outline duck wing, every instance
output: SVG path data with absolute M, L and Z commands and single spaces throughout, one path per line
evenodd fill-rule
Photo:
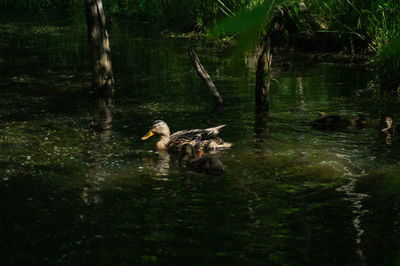
M 200 130 L 201 140 L 211 139 L 216 137 L 220 131 L 220 129 L 226 126 L 227 125 L 221 125 L 214 127 Z
M 204 129 L 182 130 L 174 133 L 170 136 L 170 140 L 181 139 L 200 140 L 204 140 L 213 138 L 217 136 L 221 128 L 225 127 L 225 125 L 221 125 L 216 127 Z
M 215 139 L 220 129 L 224 127 L 226 125 L 220 125 L 220 126 L 204 129 L 203 129 L 181 130 L 174 133 L 170 136 L 169 146 L 178 146 L 182 145 L 186 143 L 200 141 L 212 139 Z

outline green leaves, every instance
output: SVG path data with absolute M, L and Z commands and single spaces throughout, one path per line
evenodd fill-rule
M 224 20 L 222 22 L 215 26 L 211 33 L 212 36 L 223 34 L 233 34 L 240 33 L 245 34 L 249 32 L 259 31 L 269 23 L 273 17 L 274 13 L 277 9 L 278 3 L 279 1 L 272 0 L 264 1 L 260 4 L 243 11 Z
M 254 49 L 259 44 L 260 36 L 265 35 L 266 30 L 278 9 L 279 4 L 283 1 L 270 0 L 266 0 L 247 9 L 235 15 L 225 19 L 214 27 L 210 32 L 210 37 L 217 38 L 224 35 L 233 35 L 239 37 L 238 50 L 240 52 L 245 52 Z
M 235 14 L 230 8 L 226 6 L 224 2 L 220 0 L 217 0 L 218 3 L 221 11 L 222 12 L 227 16 L 230 17 L 235 16 Z
M 382 46 L 378 51 L 372 62 L 377 70 L 378 78 L 384 90 L 385 89 L 390 89 L 399 90 L 400 78 L 400 34 L 397 35 L 389 39 L 387 43 Z

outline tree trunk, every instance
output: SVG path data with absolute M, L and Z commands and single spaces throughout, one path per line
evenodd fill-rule
M 269 109 L 269 101 L 270 79 L 270 74 L 271 68 L 272 56 L 270 52 L 271 42 L 269 38 L 268 38 L 263 42 L 261 52 L 258 58 L 257 63 L 256 75 L 255 98 L 255 104 L 257 112 L 261 111 L 267 112 Z
M 202 65 L 200 61 L 194 48 L 190 48 L 189 53 L 190 57 L 191 57 L 196 70 L 201 79 L 202 79 L 210 91 L 213 96 L 217 106 L 222 106 L 223 104 L 223 100 L 207 72 Z
M 89 59 L 91 67 L 92 77 L 92 85 L 89 91 L 89 97 L 93 110 L 93 127 L 100 130 L 106 130 L 111 128 L 112 115 L 111 110 L 113 103 L 114 84 L 110 54 L 111 53 L 108 35 L 105 25 L 105 17 L 101 0 L 85 0 L 85 6 L 87 22 L 87 29 L 89 48 Z

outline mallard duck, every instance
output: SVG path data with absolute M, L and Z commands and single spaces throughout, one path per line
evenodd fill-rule
M 160 135 L 160 139 L 157 143 L 157 149 L 161 150 L 166 149 L 176 151 L 181 151 L 183 145 L 190 144 L 198 150 L 205 149 L 205 150 L 212 149 L 219 149 L 228 148 L 233 145 L 215 136 L 220 132 L 218 131 L 226 125 L 222 125 L 212 128 L 202 129 L 182 130 L 174 133 L 170 136 L 170 130 L 168 126 L 165 122 L 160 120 L 156 120 L 147 134 L 140 139 L 145 140 L 152 136 L 156 134 Z
M 360 114 L 358 114 L 350 120 L 342 116 L 334 115 L 327 115 L 323 112 L 318 112 L 320 116 L 320 118 L 312 122 L 311 125 L 314 128 L 320 130 L 340 130 L 345 129 L 349 126 L 351 125 L 357 128 L 361 128 L 365 126 L 366 122 L 364 115 Z
M 187 166 L 199 172 L 216 175 L 225 173 L 224 167 L 220 160 L 215 157 L 210 155 L 206 155 L 196 154 L 195 149 L 196 148 L 192 145 L 187 143 L 182 146 L 182 152 L 184 155 L 183 159 L 187 160 Z
M 400 133 L 400 124 L 396 125 L 393 125 L 393 120 L 391 117 L 387 116 L 383 118 L 379 121 L 378 128 L 380 130 L 380 134 L 383 138 L 384 137 L 386 144 L 391 144 L 393 138 L 398 138 Z
M 380 123 L 382 126 L 381 132 L 383 132 L 387 134 L 389 134 L 393 136 L 398 136 L 400 133 L 400 124 L 394 125 L 393 124 L 393 119 L 390 117 L 388 116 L 384 118 L 383 123 L 382 122 Z
M 381 117 L 381 118 L 377 126 L 377 129 L 381 132 L 385 132 L 389 130 L 392 126 L 393 122 L 393 119 L 391 117 L 387 116 L 385 117 Z

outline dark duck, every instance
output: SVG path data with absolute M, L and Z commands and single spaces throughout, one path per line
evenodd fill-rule
M 323 112 L 318 112 L 320 117 L 320 118 L 312 122 L 311 121 L 311 125 L 314 129 L 323 130 L 342 130 L 347 129 L 349 126 L 353 126 L 357 128 L 362 128 L 365 126 L 366 122 L 364 115 L 360 114 L 358 114 L 351 119 L 348 119 L 342 116 L 336 115 L 327 115 Z
M 381 130 L 382 133 L 387 134 L 393 136 L 399 136 L 400 132 L 400 124 L 394 125 L 393 123 L 393 119 L 390 117 L 388 116 L 383 119 L 380 124 Z
M 198 172 L 215 175 L 219 175 L 225 173 L 224 167 L 220 160 L 213 156 L 209 155 L 203 155 L 202 152 L 196 153 L 195 146 L 188 144 L 184 144 L 182 147 L 182 154 L 184 155 L 183 159 L 187 161 L 187 166 L 192 169 Z

